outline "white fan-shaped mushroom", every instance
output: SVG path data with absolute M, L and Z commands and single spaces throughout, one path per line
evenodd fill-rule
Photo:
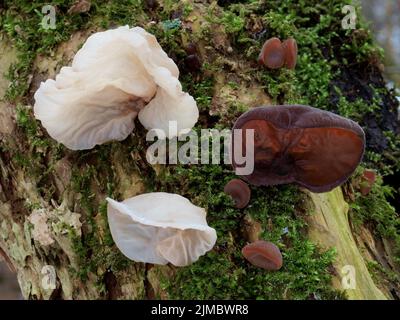
M 112 236 L 117 246 L 125 256 L 134 261 L 164 265 L 170 263 L 176 266 L 186 266 L 198 260 L 198 258 L 213 248 L 217 238 L 215 230 L 207 225 L 205 210 L 192 204 L 189 200 L 179 195 L 160 192 L 139 195 L 121 202 L 108 198 L 108 220 Z
M 133 131 L 135 118 L 139 112 L 139 119 L 146 129 L 162 129 L 167 137 L 172 138 L 176 133 L 168 130 L 169 121 L 177 121 L 178 132 L 190 130 L 198 120 L 198 109 L 194 99 L 182 91 L 182 87 L 178 79 L 179 71 L 176 65 L 161 48 L 155 37 L 139 27 L 131 28 L 125 26 L 91 35 L 75 56 L 71 67 L 62 67 L 55 80 L 50 79 L 41 84 L 35 95 L 35 104 L 34 109 L 35 117 L 41 121 L 51 137 L 74 150 L 88 149 L 111 140 L 123 140 Z

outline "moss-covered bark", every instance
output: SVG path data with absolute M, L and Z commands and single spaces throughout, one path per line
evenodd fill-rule
M 244 210 L 236 210 L 222 188 L 234 175 L 230 167 L 225 165 L 173 166 L 151 166 L 146 161 L 145 152 L 149 144 L 144 141 L 144 130 L 138 122 L 134 133 L 124 141 L 105 144 L 88 151 L 72 152 L 52 140 L 32 115 L 33 94 L 41 81 L 54 76 L 62 65 L 70 63 L 73 55 L 91 32 L 123 24 L 140 25 L 156 35 L 161 45 L 180 67 L 182 83 L 187 91 L 196 98 L 200 111 L 200 120 L 195 128 L 230 128 L 241 112 L 259 105 L 301 103 L 336 112 L 359 121 L 366 131 L 368 147 L 363 165 L 373 168 L 386 177 L 395 177 L 398 171 L 398 122 L 395 115 L 397 105 L 392 92 L 387 91 L 380 70 L 380 51 L 372 42 L 370 34 L 358 19 L 356 30 L 343 30 L 341 26 L 343 0 L 315 1 L 191 1 L 157 1 L 157 7 L 149 7 L 146 1 L 93 1 L 89 12 L 68 15 L 68 10 L 74 1 L 57 1 L 57 30 L 38 29 L 41 8 L 46 2 L 8 1 L 0 9 L 1 43 L 0 71 L 8 73 L 7 82 L 1 81 L 0 124 L 0 246 L 17 271 L 24 297 L 34 299 L 62 298 L 127 299 L 154 298 L 320 299 L 343 298 L 339 269 L 342 264 L 355 265 L 358 289 L 346 292 L 349 298 L 392 298 L 399 295 L 399 216 L 388 201 L 391 189 L 380 181 L 368 196 L 361 196 L 358 189 L 361 168 L 342 189 L 350 209 L 349 216 L 340 188 L 329 194 L 308 195 L 295 186 L 252 188 L 252 204 Z M 120 200 L 149 191 L 177 192 L 207 210 L 209 224 L 218 231 L 218 241 L 214 249 L 191 266 L 183 268 L 146 265 L 129 261 L 115 247 L 107 226 L 105 196 Z M 267 70 L 257 64 L 257 56 L 264 40 L 272 36 L 296 38 L 300 47 L 297 70 Z M 268 273 L 250 266 L 241 256 L 240 250 L 245 243 L 257 237 L 275 242 L 283 252 L 284 266 L 278 273 Z M 191 68 L 185 50 L 189 43 L 196 43 L 202 66 L 199 71 Z M 42 271 L 45 266 L 54 266 L 57 282 L 56 289 L 45 289 Z
M 385 299 L 385 295 L 377 288 L 369 272 L 351 231 L 348 218 L 348 205 L 345 201 L 342 192 L 339 187 L 330 192 L 321 194 L 316 194 L 310 193 L 311 200 L 315 207 L 315 213 L 308 217 L 309 235 L 311 240 L 324 248 L 336 248 L 336 257 L 333 265 L 335 269 L 335 276 L 333 280 L 334 287 L 345 290 L 350 299 L 366 300 Z M 354 286 L 348 281 L 348 287 L 342 285 L 343 278 L 352 271 L 346 269 L 350 266 L 354 271 Z

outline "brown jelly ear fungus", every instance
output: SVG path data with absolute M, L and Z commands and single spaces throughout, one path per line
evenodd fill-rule
M 282 45 L 284 50 L 285 60 L 285 67 L 289 69 L 295 69 L 296 63 L 297 63 L 297 59 L 298 49 L 296 40 L 292 38 L 288 38 L 287 40 L 283 41 Z
M 254 242 L 247 245 L 242 249 L 242 253 L 245 258 L 252 264 L 260 268 L 271 271 L 275 271 L 279 270 L 282 266 L 283 262 L 282 255 L 278 247 L 274 244 L 270 242 L 260 240 Z
M 361 127 L 355 122 L 332 113 L 307 106 L 299 105 L 285 105 L 254 108 L 240 116 L 235 123 L 233 129 L 241 129 L 242 141 L 242 154 L 247 154 L 247 148 L 246 133 L 248 129 L 254 129 L 254 169 L 251 174 L 240 177 L 254 185 L 275 185 L 291 183 L 296 183 L 316 193 L 329 191 L 345 182 L 361 162 L 365 147 L 365 135 Z M 233 156 L 237 147 L 233 138 Z M 239 167 L 233 158 L 233 168 Z
M 249 186 L 243 181 L 239 179 L 233 179 L 227 183 L 224 188 L 224 192 L 229 195 L 231 196 L 234 201 L 237 208 L 241 209 L 247 206 L 250 200 L 251 196 L 251 192 Z
M 285 62 L 285 54 L 284 49 L 281 42 L 279 38 L 273 37 L 265 42 L 262 48 L 261 52 L 259 56 L 259 63 L 267 66 L 268 68 L 275 69 L 281 68 Z
M 296 65 L 297 61 L 298 48 L 296 40 L 292 38 L 288 38 L 288 39 L 282 42 L 279 38 L 273 37 L 266 41 L 263 46 L 259 56 L 259 63 L 264 65 L 271 69 L 276 69 L 280 68 L 284 66 L 289 69 L 294 69 Z
M 360 191 L 363 196 L 364 196 L 368 195 L 372 188 L 376 180 L 376 174 L 374 171 L 370 170 L 365 170 L 362 175 L 361 182 Z

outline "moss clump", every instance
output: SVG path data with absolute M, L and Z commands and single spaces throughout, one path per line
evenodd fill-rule
M 50 180 L 51 175 L 54 163 L 62 157 L 63 153 L 63 148 L 53 140 L 47 137 L 40 128 L 39 122 L 35 120 L 30 107 L 19 104 L 16 107 L 16 120 L 17 128 L 15 138 L 4 142 L 4 146 L 6 147 L 6 151 L 9 155 L 17 169 L 21 169 L 28 177 L 36 182 L 36 186 L 43 197 L 46 201 L 50 201 L 54 194 L 55 189 Z M 18 146 L 15 145 L 17 142 Z
M 250 1 L 244 3 L 224 2 L 224 16 L 228 12 L 236 15 L 245 21 L 241 30 L 236 32 L 233 49 L 245 53 L 248 58 L 255 61 L 264 41 L 273 36 L 281 38 L 294 37 L 297 41 L 299 49 L 298 63 L 294 71 L 282 69 L 278 70 L 268 70 L 260 67 L 255 70 L 253 77 L 263 85 L 275 104 L 304 104 L 334 112 L 357 121 L 367 130 L 369 149 L 364 160 L 383 174 L 392 174 L 398 167 L 398 151 L 400 147 L 397 137 L 394 144 L 387 143 L 383 131 L 393 127 L 397 134 L 400 127 L 385 115 L 395 113 L 398 104 L 390 98 L 394 94 L 386 88 L 380 71 L 383 52 L 374 42 L 358 6 L 356 30 L 346 30 L 341 27 L 342 7 L 347 4 L 352 5 L 351 1 L 321 1 L 312 6 L 309 2 L 275 1 L 264 2 Z M 263 29 L 254 29 L 251 15 L 262 15 Z M 232 19 L 227 21 L 232 28 L 236 26 Z M 377 125 L 379 132 L 368 128 Z M 376 154 L 381 154 L 380 158 L 376 160 Z M 384 116 L 379 116 L 379 109 Z
M 368 261 L 367 266 L 378 282 L 389 288 L 397 288 L 395 291 L 400 287 L 400 276 L 396 270 L 400 264 L 400 217 L 393 206 L 388 202 L 394 197 L 395 191 L 392 187 L 383 184 L 382 177 L 378 175 L 376 181 L 368 195 L 364 196 L 359 192 L 355 192 L 354 201 L 350 203 L 350 220 L 358 233 L 360 226 L 364 226 L 371 230 L 375 238 L 379 241 L 381 239 L 388 240 L 388 244 L 391 248 L 390 267 L 386 264 L 382 264 L 382 260 L 376 261 Z M 364 168 L 359 168 L 355 176 L 353 182 L 358 180 Z
M 395 245 L 395 251 L 397 263 L 400 263 L 400 236 L 399 232 L 400 226 L 400 217 L 396 212 L 394 207 L 389 203 L 389 199 L 394 198 L 394 189 L 389 186 L 383 185 L 382 177 L 378 176 L 376 181 L 368 195 L 363 196 L 357 191 L 355 195 L 355 201 L 350 204 L 350 212 L 352 220 L 356 227 L 363 224 L 369 226 L 377 236 L 393 240 Z
M 374 57 L 379 56 L 370 34 L 362 35 L 341 29 L 341 7 L 351 2 L 339 0 L 316 2 L 278 0 L 218 1 L 205 7 L 204 22 L 198 30 L 186 28 L 197 19 L 187 22 L 185 18 L 198 11 L 202 5 L 196 2 L 164 0 L 156 10 L 147 9 L 140 0 L 107 1 L 96 0 L 88 13 L 73 15 L 66 14 L 74 0 L 53 2 L 57 7 L 57 26 L 55 30 L 46 30 L 38 26 L 43 15 L 40 10 L 46 1 L 6 1 L 0 16 L 1 29 L 12 39 L 19 52 L 18 61 L 9 71 L 11 85 L 6 96 L 12 103 L 24 105 L 32 102 L 28 81 L 34 59 L 39 55 L 51 56 L 56 47 L 78 30 L 103 29 L 125 24 L 142 26 L 155 35 L 166 52 L 179 64 L 186 55 L 184 48 L 190 42 L 211 46 L 212 26 L 218 24 L 231 47 L 214 49 L 198 74 L 181 73 L 181 80 L 184 87 L 197 101 L 202 115 L 195 131 L 207 126 L 222 129 L 232 126 L 232 116 L 241 113 L 246 107 L 239 101 L 227 107 L 228 113 L 210 116 L 209 112 L 214 94 L 215 73 L 222 72 L 230 76 L 228 85 L 233 89 L 246 78 L 259 83 L 275 103 L 284 104 L 302 103 L 323 109 L 327 109 L 358 120 L 382 107 L 388 94 L 381 82 L 375 82 L 370 89 L 373 93 L 368 99 L 346 95 L 349 90 L 342 84 L 351 82 L 347 77 L 340 81 L 348 70 L 358 69 L 352 63 L 374 65 Z M 79 261 L 78 277 L 86 280 L 90 273 L 97 275 L 99 288 L 105 292 L 103 282 L 105 270 L 122 271 L 132 264 L 115 247 L 106 224 L 106 204 L 103 198 L 108 195 L 118 199 L 118 180 L 113 169 L 113 158 L 116 154 L 126 170 L 134 170 L 143 178 L 146 192 L 156 191 L 177 192 L 208 210 L 208 223 L 218 231 L 217 247 L 191 266 L 178 269 L 174 280 L 165 279 L 163 285 L 173 298 L 302 299 L 312 298 L 323 299 L 344 297 L 330 287 L 330 266 L 334 258 L 334 250 L 323 252 L 308 240 L 306 234 L 307 227 L 302 217 L 308 211 L 302 207 L 303 196 L 296 187 L 253 188 L 252 204 L 244 210 L 235 209 L 230 198 L 223 193 L 223 187 L 234 175 L 230 167 L 217 165 L 185 166 L 165 166 L 157 173 L 145 160 L 146 143 L 144 137 L 144 129 L 138 124 L 133 135 L 122 142 L 115 142 L 84 151 L 68 154 L 74 164 L 70 189 L 80 196 L 75 201 L 84 223 L 82 238 L 71 232 L 70 236 Z M 0 150 L 6 150 L 19 166 L 31 169 L 43 193 L 47 192 L 46 200 L 53 199 L 51 178 L 53 159 L 61 159 L 68 151 L 44 135 L 29 109 L 20 106 L 17 110 L 17 120 L 21 141 L 26 141 L 23 147 L 14 149 L 1 143 Z M 283 252 L 284 266 L 278 273 L 268 273 L 251 266 L 242 258 L 240 250 L 245 243 L 242 227 L 245 215 L 250 216 L 261 224 L 263 231 L 260 238 L 275 242 Z M 284 38 L 295 36 L 299 46 L 299 59 L 296 70 L 268 70 L 257 65 L 256 60 L 264 40 L 273 36 Z M 373 222 L 377 232 L 396 238 L 398 225 L 393 219 L 394 211 L 387 204 L 385 187 L 377 186 L 370 197 L 357 199 L 353 212 L 360 208 L 361 223 Z M 377 167 L 382 158 L 386 161 L 398 149 L 397 137 L 387 133 L 387 138 L 390 142 L 389 155 L 383 155 L 375 149 L 367 151 L 368 159 L 380 170 L 396 170 L 397 160 L 384 168 Z M 243 70 L 234 65 L 235 60 L 244 62 Z
M 13 40 L 18 52 L 18 62 L 12 65 L 8 73 L 8 79 L 12 82 L 5 97 L 12 101 L 19 100 L 25 95 L 29 87 L 29 83 L 28 79 L 31 71 L 32 64 L 37 54 L 46 53 L 52 49 L 59 43 L 68 39 L 71 33 L 80 29 L 88 19 L 88 16 L 74 15 L 69 15 L 65 14 L 74 1 L 56 1 L 52 4 L 57 7 L 58 11 L 56 17 L 56 29 L 44 29 L 41 22 L 44 17 L 42 10 L 43 6 L 48 5 L 48 1 L 29 1 L 19 0 L 17 1 L 4 1 L 3 7 L 6 8 L 0 16 L 0 25 L 2 30 Z
M 181 80 L 184 85 L 183 89 L 191 93 L 195 99 L 198 107 L 200 111 L 205 111 L 209 109 L 212 99 L 213 93 L 214 79 L 211 77 L 203 79 L 198 82 L 194 81 L 193 77 L 189 74 L 182 76 Z
M 79 194 L 79 201 L 82 212 L 83 210 L 85 224 L 84 227 L 85 232 L 83 237 L 77 237 L 71 234 L 72 243 L 74 244 L 74 249 L 79 259 L 79 270 L 77 274 L 81 279 L 87 279 L 89 272 L 97 274 L 99 268 L 105 272 L 107 268 L 113 271 L 119 271 L 131 262 L 113 247 L 113 242 L 110 231 L 107 224 L 107 205 L 106 201 L 99 202 L 97 195 L 102 194 L 113 197 L 114 195 L 114 178 L 109 157 L 111 149 L 111 145 L 105 145 L 98 148 L 96 152 L 96 159 L 95 163 L 91 165 L 87 164 L 83 169 L 75 167 L 72 173 L 72 187 L 75 193 Z M 83 153 L 84 156 L 76 162 L 78 163 L 90 160 L 91 151 Z M 97 275 L 102 278 L 103 273 Z
M 400 285 L 400 276 L 396 273 L 383 267 L 382 265 L 375 261 L 369 261 L 367 265 L 367 266 L 369 270 L 373 276 L 375 281 L 382 284 L 389 286 L 387 287 L 395 286 L 399 287 Z
M 321 298 L 341 297 L 339 293 L 330 288 L 331 276 L 328 269 L 334 258 L 334 250 L 321 253 L 318 248 L 306 239 L 306 224 L 301 217 L 302 197 L 296 187 L 288 186 L 273 188 L 252 188 L 252 200 L 250 206 L 242 211 L 234 208 L 233 202 L 223 191 L 224 184 L 234 177 L 230 169 L 222 166 L 204 166 L 198 167 L 187 167 L 179 166 L 163 175 L 159 182 L 163 191 L 176 190 L 179 184 L 180 194 L 189 196 L 195 204 L 206 208 L 208 223 L 217 230 L 218 238 L 215 249 L 191 266 L 178 269 L 174 281 L 166 285 L 171 297 L 179 299 L 258 299 L 306 299 L 314 295 Z M 252 266 L 243 259 L 240 249 L 247 243 L 243 238 L 243 217 L 248 214 L 261 223 L 263 228 L 262 239 L 273 241 L 282 249 L 284 260 L 284 267 L 276 273 L 269 273 Z

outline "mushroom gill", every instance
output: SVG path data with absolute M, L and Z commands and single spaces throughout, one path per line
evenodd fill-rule
M 136 116 L 146 129 L 159 129 L 158 133 L 170 138 L 190 130 L 198 120 L 198 110 L 195 100 L 188 94 L 184 92 L 178 79 L 180 70 L 162 49 L 154 36 L 139 27 L 131 28 L 125 26 L 91 35 L 80 50 L 76 54 L 70 67 L 62 67 L 55 80 L 49 79 L 41 84 L 35 95 L 34 115 L 46 129 L 50 136 L 72 150 L 90 149 L 97 145 L 113 140 L 124 140 L 133 130 Z M 177 132 L 170 132 L 169 125 L 172 120 L 176 122 Z
M 189 200 L 179 195 L 161 192 L 154 192 L 139 195 L 120 202 L 107 198 L 108 205 L 107 209 L 108 221 L 111 233 L 116 245 L 126 257 L 134 261 L 164 265 L 170 263 L 176 266 L 184 266 L 194 263 L 201 256 L 213 248 L 217 238 L 216 231 L 207 224 L 205 210 L 192 204 Z

